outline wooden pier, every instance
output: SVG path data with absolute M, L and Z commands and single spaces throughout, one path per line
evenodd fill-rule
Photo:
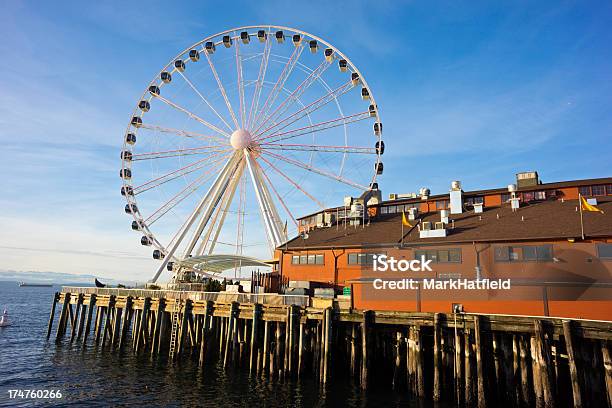
M 457 406 L 599 407 L 612 406 L 612 361 L 610 355 L 612 322 L 517 316 L 374 311 L 353 309 L 347 304 L 299 296 L 221 294 L 217 293 L 64 287 L 53 299 L 47 334 L 50 339 L 54 327 L 56 342 L 66 341 L 104 350 L 125 350 L 171 361 L 183 358 L 198 359 L 200 367 L 218 360 L 226 367 L 240 367 L 253 375 L 284 379 L 312 377 L 327 385 L 334 376 L 350 376 L 364 391 L 374 383 L 386 384 L 398 392 L 405 392 L 434 401 L 444 401 Z

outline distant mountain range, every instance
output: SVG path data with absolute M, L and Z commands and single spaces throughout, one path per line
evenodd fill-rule
M 96 278 L 103 283 L 113 285 L 122 284 L 128 286 L 137 286 L 141 282 L 131 281 L 120 281 L 113 279 L 96 276 L 88 274 L 74 274 L 55 272 L 25 271 L 0 270 L 0 281 L 8 281 L 32 283 L 41 283 L 61 285 L 80 285 L 93 286 Z

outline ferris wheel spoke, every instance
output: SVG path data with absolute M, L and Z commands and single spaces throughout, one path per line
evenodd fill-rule
M 304 189 L 296 182 L 287 175 L 264 157 L 259 155 L 259 158 L 265 162 L 277 173 L 291 184 L 298 190 L 315 203 L 322 209 L 325 209 L 325 206 L 318 200 Z
M 297 111 L 273 124 L 272 124 L 267 128 L 254 134 L 257 139 L 265 139 L 265 134 L 271 131 L 278 132 L 286 128 L 299 120 L 325 106 L 332 101 L 336 99 L 352 89 L 354 87 L 350 81 L 330 91 L 318 99 L 303 107 Z
M 377 153 L 376 148 L 349 146 L 336 146 L 320 145 L 298 144 L 287 144 L 267 143 L 263 143 L 259 146 L 265 150 L 297 151 L 325 152 L 338 153 L 370 154 L 376 155 Z
M 193 84 L 187 77 L 184 72 L 178 71 L 179 73 L 187 83 L 190 87 L 203 101 L 214 113 L 224 124 L 229 130 L 230 132 L 233 131 L 232 127 L 228 124 L 224 117 L 218 113 L 218 112 Z
M 139 126 L 142 128 L 163 133 L 169 133 L 188 138 L 192 138 L 199 139 L 206 141 L 214 140 L 219 143 L 224 145 L 228 145 L 227 139 L 221 138 L 218 136 L 209 135 L 172 128 L 163 127 L 158 125 L 148 124 L 144 123 Z
M 303 169 L 320 175 L 343 183 L 348 185 L 365 191 L 370 189 L 368 187 L 364 186 L 352 181 L 345 178 L 315 167 L 309 164 L 293 159 L 288 158 L 268 151 L 262 151 L 263 153 L 276 158 L 290 164 Z
M 180 149 L 164 151 L 150 152 L 135 154 L 133 155 L 131 160 L 134 161 L 150 160 L 164 158 L 193 155 L 198 155 L 207 154 L 213 152 L 225 152 L 231 150 L 231 148 L 226 148 L 218 146 L 203 146 L 203 147 Z
M 296 89 L 287 96 L 284 100 L 259 126 L 259 127 L 252 132 L 256 133 L 267 123 L 273 122 L 276 118 L 283 115 L 293 104 L 312 84 L 316 82 L 331 64 L 331 62 L 323 59 L 323 62 L 313 70 L 309 74 L 305 80 L 300 83 Z
M 224 87 L 222 83 L 215 67 L 207 51 L 203 50 L 214 77 L 217 83 L 219 90 L 222 95 L 228 110 L 237 129 L 240 127 L 233 109 L 231 105 Z
M 155 95 L 155 98 L 160 100 L 170 106 L 184 113 L 189 117 L 193 119 L 207 127 L 229 138 L 230 134 L 214 125 L 208 122 L 192 112 L 185 108 L 179 105 L 160 95 Z
M 150 226 L 162 217 L 169 211 L 175 207 L 196 191 L 214 175 L 211 169 L 210 171 L 206 172 L 190 183 L 178 193 L 156 210 L 148 217 L 143 222 L 148 226 Z
M 271 108 L 273 106 L 274 102 L 284 87 L 285 83 L 291 74 L 304 48 L 301 46 L 296 47 L 291 56 L 287 61 L 273 88 L 268 95 L 262 108 L 257 115 L 253 125 L 258 127 L 260 122 L 265 120 L 267 113 Z
M 222 153 L 214 153 L 209 156 L 195 162 L 151 180 L 133 188 L 134 195 L 140 194 L 151 189 L 156 188 L 168 182 L 201 169 L 202 168 L 209 165 L 214 164 L 224 159 L 227 155 L 219 157 L 218 156 Z M 215 157 L 218 157 L 217 159 L 211 162 L 210 160 Z
M 242 59 L 240 53 L 240 48 L 239 41 L 235 41 L 236 58 L 237 80 L 238 84 L 239 100 L 240 118 L 241 128 L 245 128 L 245 104 L 244 85 L 243 78 Z
M 268 66 L 272 43 L 269 38 L 269 31 L 266 36 L 266 41 L 265 43 L 259 70 L 258 77 L 252 99 L 247 122 L 247 128 L 250 128 L 252 124 L 252 119 L 254 119 L 252 116 L 254 112 L 257 112 L 259 105 L 259 101 Z
M 284 132 L 272 134 L 261 139 L 258 140 L 262 142 L 269 139 L 274 142 L 277 142 L 297 137 L 306 134 L 310 134 L 332 128 L 356 122 L 370 118 L 369 110 L 351 115 L 344 116 L 327 121 L 321 122 Z
M 293 215 L 277 190 L 266 173 L 266 172 L 262 171 L 261 173 L 274 193 L 277 198 L 281 204 L 285 211 L 289 216 L 292 221 L 295 225 L 298 228 L 298 224 L 295 217 Z M 285 233 L 286 235 L 286 230 Z

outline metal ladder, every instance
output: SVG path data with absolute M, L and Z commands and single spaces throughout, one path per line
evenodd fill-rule
M 172 361 L 175 355 L 177 340 L 179 333 L 179 321 L 180 313 L 182 309 L 182 301 L 180 298 L 175 300 L 174 306 L 172 312 L 172 325 L 170 342 L 169 349 L 169 356 Z

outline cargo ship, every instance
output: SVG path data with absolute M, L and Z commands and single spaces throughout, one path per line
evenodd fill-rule
M 50 287 L 54 286 L 52 284 L 36 283 L 31 283 L 19 282 L 19 286 L 22 287 Z

